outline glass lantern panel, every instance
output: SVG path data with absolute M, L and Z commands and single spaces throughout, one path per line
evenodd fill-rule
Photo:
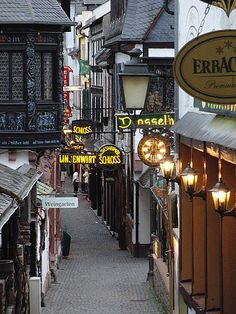
M 217 192 L 212 192 L 212 195 L 215 209 L 217 210 L 215 211 L 223 212 L 227 211 L 228 204 L 230 196 L 230 191 L 227 192 L 223 191 L 219 191 Z
M 125 102 L 126 109 L 132 110 L 133 109 L 143 109 L 145 104 L 147 89 L 148 89 L 149 77 L 147 76 L 122 76 L 123 83 L 123 87 Z
M 187 193 L 194 193 L 196 191 L 196 187 L 198 178 L 198 175 L 197 175 L 187 174 L 189 175 L 182 176 L 183 184 L 184 184 L 184 188 Z

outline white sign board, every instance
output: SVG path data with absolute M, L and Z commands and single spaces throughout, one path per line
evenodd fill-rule
M 72 86 L 63 86 L 63 91 L 66 92 L 81 91 L 82 91 L 83 87 L 81 86 L 74 85 Z
M 77 208 L 78 206 L 78 198 L 76 197 L 44 197 L 46 198 L 42 198 L 42 207 L 46 209 L 53 208 Z

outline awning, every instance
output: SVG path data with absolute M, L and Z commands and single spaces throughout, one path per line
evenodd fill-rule
M 102 48 L 96 52 L 93 56 L 95 60 L 101 56 L 103 53 L 104 55 L 104 53 L 106 50 L 106 48 Z
M 22 200 L 26 198 L 32 189 L 32 188 L 43 173 L 25 164 L 16 170 L 8 167 L 4 165 L 0 164 L 0 227 L 1 229 L 8 220 L 9 220 L 12 215 L 17 209 L 19 205 L 15 198 Z M 7 193 L 12 193 L 12 195 L 5 194 Z
M 17 171 L 25 175 L 29 179 L 27 185 L 25 185 L 25 189 L 24 193 L 22 197 L 23 199 L 28 196 L 28 195 L 32 189 L 35 184 L 43 174 L 42 172 L 36 169 L 31 167 L 31 166 L 27 164 L 24 164 L 18 168 Z
M 16 170 L 8 167 L 4 165 L 0 164 L 0 189 L 6 189 L 5 190 L 13 192 L 15 195 L 21 199 L 23 199 L 27 197 L 33 186 L 37 181 L 42 174 L 42 172 L 32 168 L 28 165 L 24 165 L 20 167 L 20 168 Z
M 106 63 L 108 65 L 110 61 L 110 57 L 111 58 L 113 53 L 111 49 L 105 48 L 100 49 L 94 56 L 95 60 L 95 61 L 97 65 L 101 66 Z
M 79 55 L 80 49 L 78 48 L 73 48 L 68 52 L 68 56 L 74 57 L 78 57 Z
M 0 193 L 0 231 L 2 228 L 13 214 L 17 210 L 18 206 L 17 202 L 15 201 L 8 195 Z
M 50 186 L 46 184 L 39 181 L 38 180 L 36 187 L 37 195 L 36 193 L 37 199 L 37 205 L 39 205 L 39 207 L 42 203 L 42 199 L 46 196 L 48 196 L 52 194 L 53 192 L 53 188 Z
M 170 128 L 170 130 L 187 138 L 198 140 L 198 141 L 211 143 L 225 147 L 231 149 L 236 149 L 236 118 L 228 116 L 220 116 L 215 114 L 203 113 L 192 112 L 188 112 L 178 121 L 177 121 L 175 125 Z

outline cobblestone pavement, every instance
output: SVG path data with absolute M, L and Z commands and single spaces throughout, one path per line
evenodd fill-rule
M 60 268 L 57 273 L 57 283 L 53 283 L 45 298 L 45 307 L 42 308 L 42 313 L 61 314 L 151 314 L 164 314 L 156 299 L 152 289 L 146 280 L 148 268 L 148 260 L 143 258 L 135 258 L 127 251 L 119 250 L 118 243 L 116 239 L 112 237 L 106 227 L 96 215 L 93 210 L 89 207 L 89 203 L 84 196 L 79 195 L 79 207 L 75 209 L 67 209 L 61 211 L 63 230 L 67 232 L 71 235 L 71 243 L 70 254 L 68 258 L 61 261 Z

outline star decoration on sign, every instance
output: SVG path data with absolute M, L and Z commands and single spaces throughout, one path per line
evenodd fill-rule
M 233 42 L 228 40 L 228 41 L 225 42 L 225 46 L 223 46 L 229 49 L 234 47 L 232 45 L 233 43 Z
M 216 53 L 220 55 L 224 52 L 224 51 L 223 47 L 219 46 L 220 47 L 216 48 Z

